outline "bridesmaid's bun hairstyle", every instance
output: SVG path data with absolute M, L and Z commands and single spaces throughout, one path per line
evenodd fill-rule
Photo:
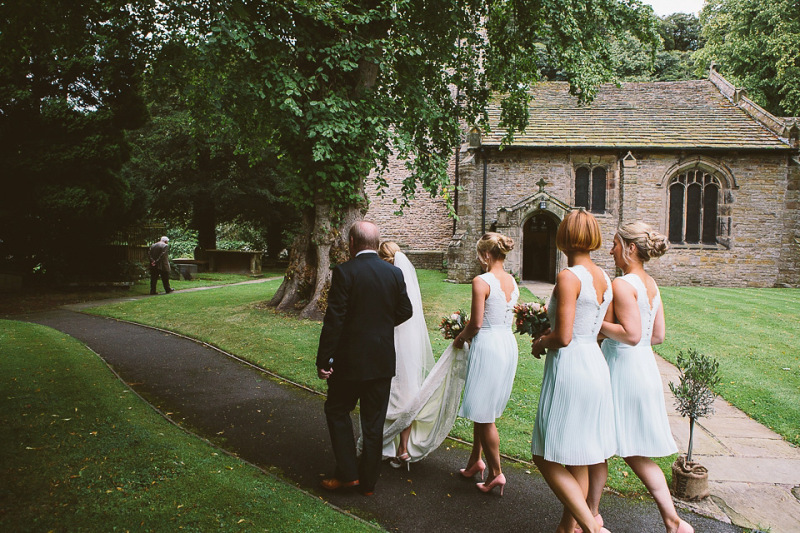
M 631 244 L 635 245 L 637 257 L 643 263 L 648 261 L 653 258 L 657 258 L 663 255 L 670 248 L 666 237 L 662 234 L 652 229 L 652 227 L 645 223 L 639 221 L 626 223 L 620 226 L 617 232 L 617 235 L 624 245 L 623 248 L 623 257 L 629 261 L 627 246 Z
M 556 236 L 556 244 L 559 249 L 564 252 L 590 252 L 599 249 L 602 244 L 602 238 L 599 225 L 595 217 L 582 208 L 570 212 L 561 222 L 558 228 Z
M 400 247 L 395 242 L 391 241 L 385 241 L 380 244 L 378 250 L 378 254 L 380 258 L 389 263 L 394 264 L 394 257 L 396 253 L 400 251 Z
M 487 254 L 491 255 L 494 259 L 505 259 L 506 255 L 512 251 L 514 247 L 514 242 L 511 238 L 496 232 L 490 232 L 483 235 L 479 240 L 476 247 L 479 256 Z

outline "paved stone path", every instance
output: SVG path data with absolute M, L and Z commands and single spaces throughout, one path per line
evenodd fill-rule
M 693 449 L 693 458 L 708 468 L 711 497 L 706 501 L 689 506 L 702 513 L 725 518 L 740 526 L 759 529 L 773 533 L 800 533 L 800 450 L 783 440 L 781 436 L 760 424 L 721 398 L 717 398 L 714 404 L 715 414 L 696 421 Z M 675 410 L 668 384 L 679 380 L 679 371 L 674 365 L 657 356 L 657 360 L 663 382 L 668 414 L 673 435 L 680 450 L 686 453 L 689 437 L 689 422 Z M 552 290 L 552 284 L 524 282 L 524 286 L 539 297 L 548 298 Z

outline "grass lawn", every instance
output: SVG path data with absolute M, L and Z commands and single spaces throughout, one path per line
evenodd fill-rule
M 721 391 L 728 399 L 753 416 L 761 416 L 752 409 L 756 405 L 769 402 L 761 420 L 796 444 L 800 444 L 797 427 L 800 416 L 800 363 L 797 348 L 800 344 L 800 336 L 790 317 L 800 316 L 800 291 L 789 289 L 727 289 L 663 288 L 662 293 L 667 313 L 668 342 L 659 349 L 667 358 L 674 357 L 678 349 L 692 347 L 719 357 L 725 386 Z M 169 298 L 156 298 L 93 309 L 95 313 L 158 326 L 197 338 L 226 350 L 301 384 L 324 391 L 325 383 L 315 378 L 315 356 L 321 324 L 297 319 L 277 313 L 265 304 L 279 286 L 280 280 L 261 284 L 174 295 Z M 530 338 L 519 336 L 520 358 L 512 396 L 504 415 L 497 421 L 503 453 L 530 461 L 530 440 L 540 389 L 543 361 L 529 356 Z M 426 319 L 431 335 L 435 354 L 441 353 L 447 344 L 437 331 L 440 318 L 458 308 L 469 309 L 470 285 L 456 285 L 443 282 L 445 275 L 439 272 L 419 270 L 419 277 Z M 613 459 L 610 464 L 609 487 L 625 494 L 643 494 L 646 490 L 620 459 Z M 471 441 L 472 430 L 470 422 L 458 419 L 451 435 Z M 670 479 L 673 456 L 658 461 Z M 750 342 L 749 353 L 730 343 L 745 338 Z M 768 366 L 778 369 L 767 378 L 761 376 Z M 766 346 L 782 341 L 780 349 L 766 351 Z M 706 308 L 713 293 L 717 308 Z M 744 328 L 757 317 L 759 323 L 750 330 Z M 521 302 L 532 296 L 523 288 Z M 701 326 L 699 318 L 686 321 L 686 317 L 702 317 L 705 321 Z M 732 361 L 743 352 L 747 357 Z M 697 306 L 691 313 L 686 309 Z
M 261 275 L 256 276 L 248 274 L 236 274 L 209 272 L 195 274 L 192 280 L 171 280 L 170 283 L 171 288 L 178 290 L 191 288 L 232 284 L 250 280 L 277 277 L 283 277 L 285 271 L 263 271 Z M 149 294 L 150 282 L 148 278 L 136 282 L 126 293 L 128 295 L 145 295 Z M 158 292 L 163 292 L 163 287 L 160 278 L 157 285 Z
M 755 288 L 739 289 L 694 287 L 690 288 L 664 287 L 661 291 L 667 319 L 667 336 L 664 344 L 655 348 L 659 354 L 674 363 L 678 352 L 692 347 L 703 353 L 714 356 L 719 362 L 722 379 L 717 391 L 721 396 L 756 420 L 780 434 L 794 445 L 800 445 L 800 326 L 800 289 Z
M 375 531 L 372 527 L 330 508 L 318 498 L 301 491 L 219 450 L 167 422 L 119 381 L 97 356 L 83 346 L 79 341 L 44 326 L 0 320 L 0 461 L 0 531 L 101 531 L 124 530 L 173 532 L 181 528 L 197 531 Z
M 136 281 L 131 287 L 62 287 L 54 289 L 50 287 L 28 289 L 22 292 L 4 294 L 0 301 L 0 316 L 8 316 L 33 312 L 69 304 L 149 294 L 149 278 Z M 171 281 L 171 288 L 182 289 L 231 284 L 261 278 L 283 277 L 284 271 L 273 270 L 263 271 L 261 275 L 213 273 L 200 273 L 191 281 L 177 280 Z M 163 287 L 159 279 L 157 288 L 163 294 Z

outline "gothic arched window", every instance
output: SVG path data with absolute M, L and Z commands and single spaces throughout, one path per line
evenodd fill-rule
M 592 168 L 585 166 L 581 166 L 576 169 L 575 174 L 575 207 L 582 207 L 595 213 L 604 213 L 606 209 L 606 182 L 607 172 L 605 168 L 600 166 Z
M 721 187 L 717 177 L 701 169 L 693 169 L 676 176 L 670 181 L 669 189 L 669 239 L 671 243 L 704 244 L 716 244 L 718 235 L 718 211 Z

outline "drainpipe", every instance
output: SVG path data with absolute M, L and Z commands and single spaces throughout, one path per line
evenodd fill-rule
M 456 147 L 455 156 L 455 162 L 454 181 L 455 185 L 454 190 L 454 201 L 453 206 L 455 214 L 456 215 L 453 219 L 453 223 L 452 234 L 455 235 L 457 230 L 457 222 L 459 199 L 459 189 L 460 177 L 459 173 L 460 153 L 460 145 Z
M 486 154 L 483 148 L 481 148 L 481 152 L 483 156 L 483 186 L 482 209 L 482 235 L 486 233 L 486 214 L 487 192 L 487 175 L 488 171 L 487 166 L 487 161 Z

